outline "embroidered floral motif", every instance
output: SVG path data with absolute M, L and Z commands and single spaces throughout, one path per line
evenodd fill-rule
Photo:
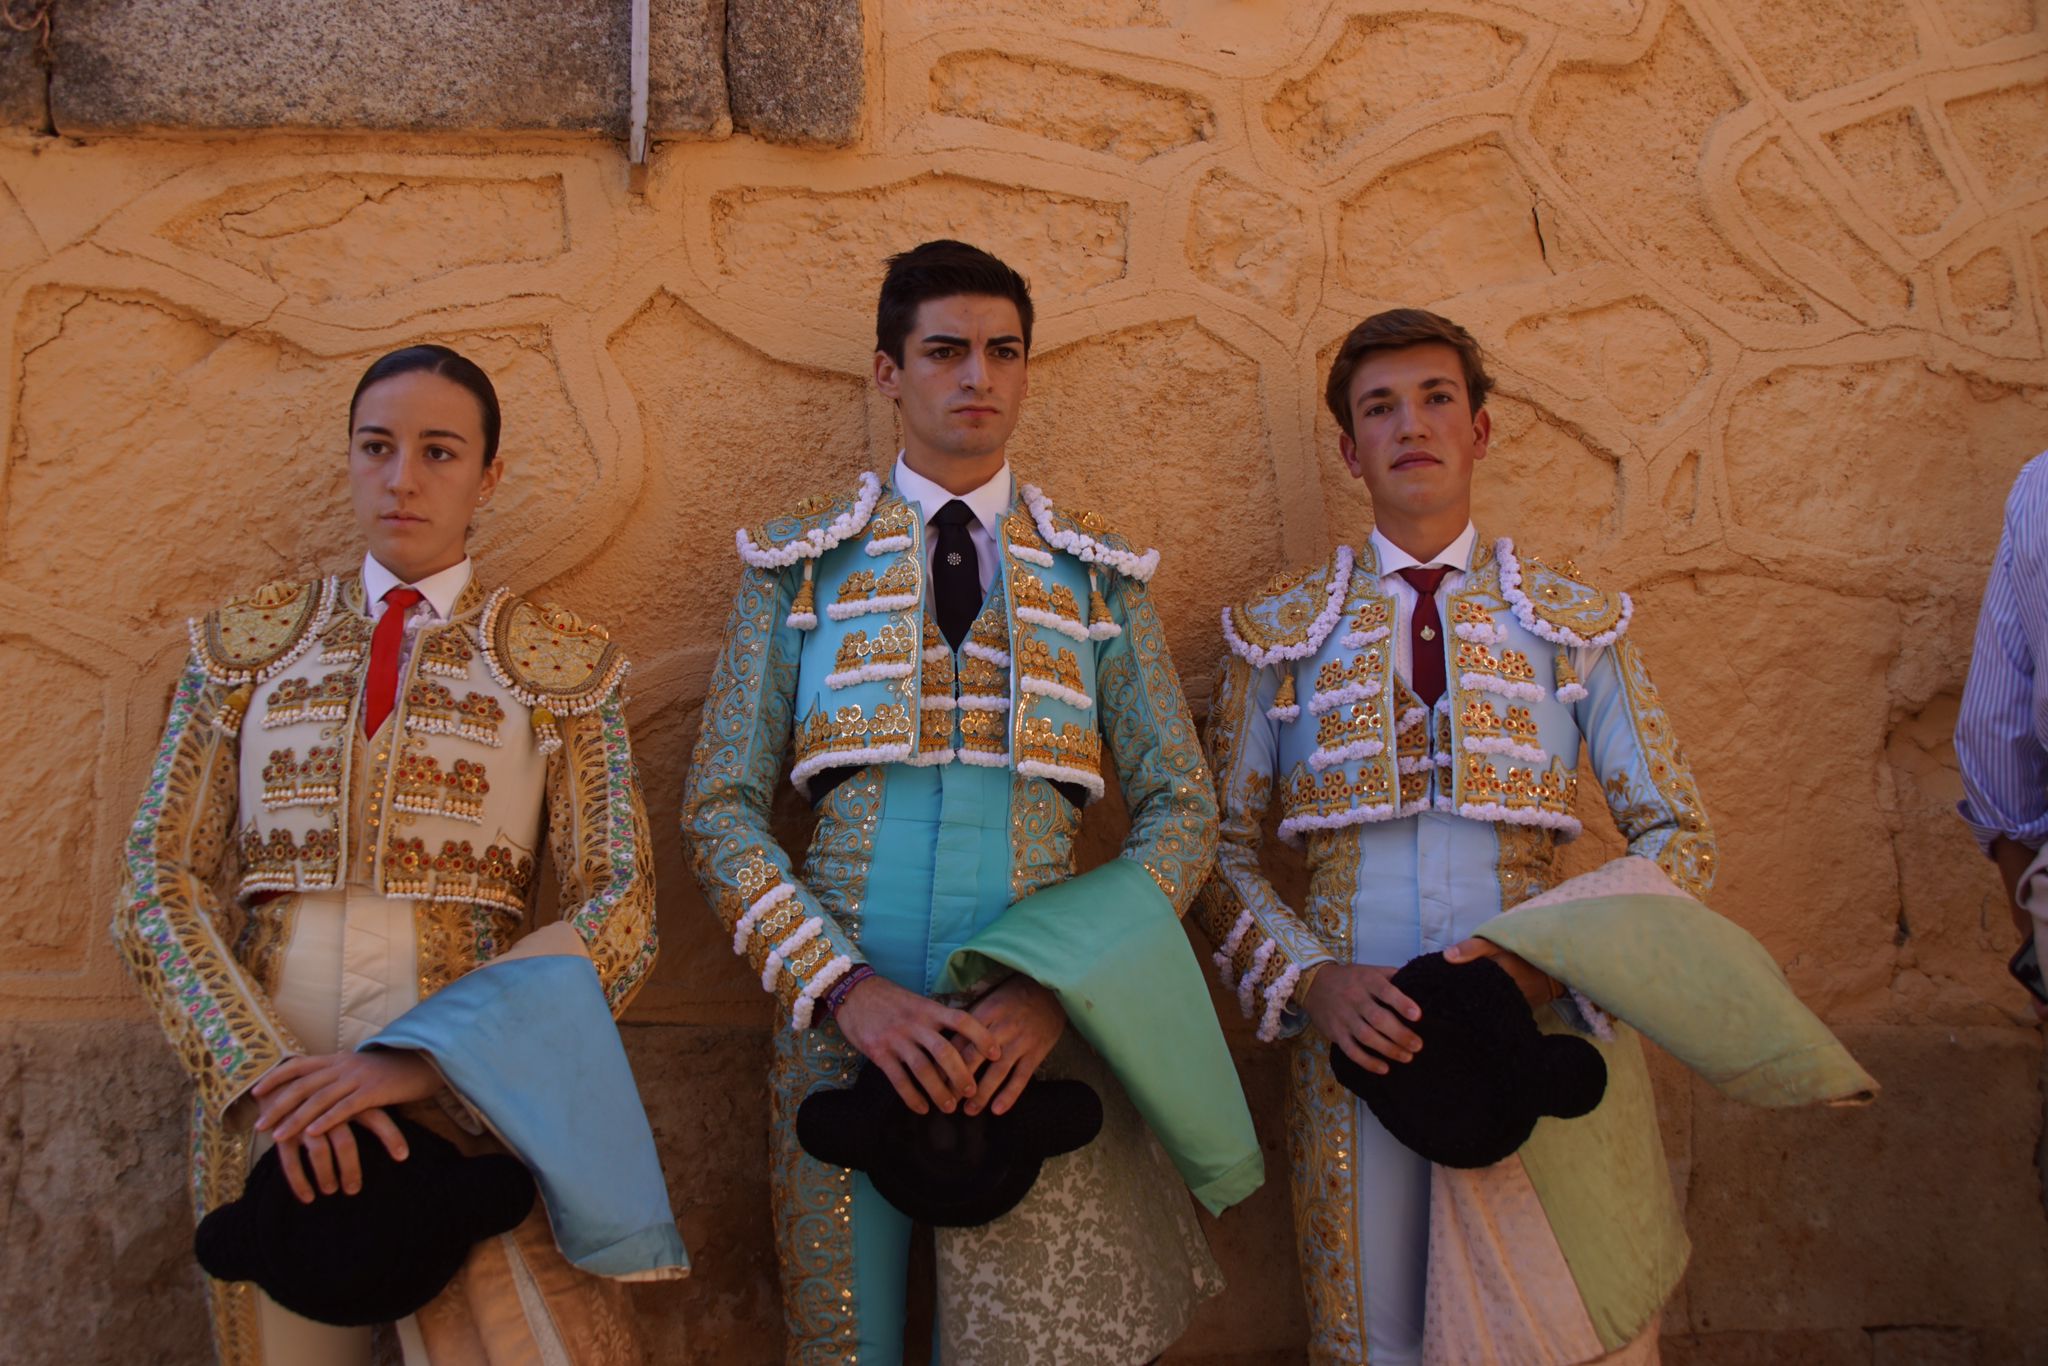
M 457 679 L 467 678 L 476 653 L 465 630 L 457 625 L 423 630 L 417 636 L 415 647 L 419 653 L 418 673 L 437 677 Z
M 337 806 L 340 799 L 342 768 L 339 746 L 323 746 L 310 749 L 304 762 L 297 761 L 293 748 L 274 751 L 269 755 L 261 774 L 263 783 L 262 803 L 269 810 L 309 806 Z
M 444 773 L 437 758 L 418 751 L 406 751 L 397 759 L 392 808 L 420 815 L 442 815 L 473 823 L 482 823 L 484 798 L 490 789 L 484 767 L 478 762 L 459 759 Z
M 286 677 L 267 695 L 261 726 L 267 729 L 308 722 L 331 723 L 345 721 L 359 681 L 354 671 L 344 670 L 326 674 L 317 682 L 301 677 Z

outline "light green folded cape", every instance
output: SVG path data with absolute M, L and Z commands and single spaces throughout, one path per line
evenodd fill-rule
M 1264 1179 L 1263 1160 L 1247 1105 L 1201 971 L 1173 908 L 1149 874 L 1133 861 L 1118 858 L 1098 869 L 1035 893 L 1016 904 L 951 955 L 939 986 L 942 991 L 966 990 L 1001 965 L 1023 973 L 1055 992 L 1075 1028 L 1104 1058 L 1201 1203 L 1217 1214 L 1255 1191 Z
M 1476 934 L 1524 957 L 1616 1018 L 1612 1039 L 1596 1041 L 1609 1070 L 1608 1092 L 1593 1113 L 1575 1120 L 1543 1119 L 1518 1155 L 1535 1190 L 1597 1334 L 1609 1352 L 1633 1340 L 1656 1317 L 1683 1272 L 1690 1247 L 1670 1188 L 1639 1031 L 1731 1098 L 1766 1107 L 1868 1102 L 1879 1086 L 1793 992 L 1769 952 L 1740 927 L 1678 891 L 1649 866 L 1618 879 L 1596 871 L 1483 925 Z M 1667 889 L 1572 897 L 1574 882 L 1599 891 L 1621 883 Z M 1546 1033 L 1568 1028 L 1552 1010 L 1537 1016 Z

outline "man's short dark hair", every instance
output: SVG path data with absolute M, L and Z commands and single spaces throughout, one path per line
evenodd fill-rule
M 1479 344 L 1463 327 L 1441 316 L 1422 309 L 1405 308 L 1389 310 L 1370 316 L 1348 333 L 1332 364 L 1325 391 L 1327 406 L 1347 436 L 1356 437 L 1348 394 L 1355 372 L 1371 354 L 1437 342 L 1452 347 L 1459 357 L 1472 413 L 1476 414 L 1484 405 L 1494 383 L 1486 373 Z
M 1004 298 L 1014 303 L 1019 314 L 1025 351 L 1030 351 L 1034 314 L 1027 283 L 1022 275 L 986 251 L 955 240 L 937 238 L 889 258 L 878 301 L 876 346 L 900 366 L 905 360 L 905 342 L 921 304 L 932 299 L 964 295 Z

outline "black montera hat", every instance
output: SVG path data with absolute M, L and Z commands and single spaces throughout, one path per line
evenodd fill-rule
M 519 1160 L 504 1153 L 465 1157 L 446 1139 L 407 1119 L 394 1117 L 409 1147 L 406 1161 L 394 1161 L 376 1136 L 353 1124 L 363 1179 L 359 1194 L 319 1194 L 307 1205 L 291 1192 L 274 1147 L 255 1163 L 239 1199 L 215 1209 L 200 1221 L 193 1241 L 198 1260 L 210 1276 L 226 1281 L 254 1281 L 281 1306 L 305 1318 L 332 1325 L 357 1326 L 398 1320 L 421 1309 L 453 1279 L 474 1243 L 510 1230 L 527 1217 L 536 1194 L 531 1174 Z
M 1511 1157 L 1530 1137 L 1540 1116 L 1574 1118 L 1592 1111 L 1603 1097 L 1607 1076 L 1605 1062 L 1593 1044 L 1578 1036 L 1542 1034 L 1515 982 L 1500 965 L 1486 959 L 1455 965 L 1437 953 L 1414 959 L 1393 975 L 1392 983 L 1420 1006 L 1421 1020 L 1410 1026 L 1425 1042 L 1409 1063 L 1393 1062 L 1385 1075 L 1365 1071 L 1332 1045 L 1329 1059 L 1337 1080 L 1361 1097 L 1388 1132 L 1408 1148 L 1438 1165 L 1462 1168 L 1484 1167 Z
M 1076 1080 L 1033 1079 L 1006 1114 L 914 1113 L 904 1104 L 881 1069 L 868 1064 L 850 1088 L 817 1090 L 798 1107 L 797 1136 L 804 1150 L 822 1163 L 865 1171 L 879 1193 L 904 1215 L 935 1226 L 964 1227 L 983 1225 L 1012 1210 L 1032 1188 L 1045 1158 L 1077 1150 L 1092 1141 L 1103 1124 L 1100 1098 L 1090 1085 Z

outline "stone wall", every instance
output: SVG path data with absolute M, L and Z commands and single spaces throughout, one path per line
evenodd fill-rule
M 1996 882 L 1949 811 L 1960 789 L 1949 739 L 2004 489 L 2048 436 L 2048 60 L 2034 0 L 1450 0 L 1431 7 L 1276 0 L 988 0 L 973 11 L 938 0 L 696 6 L 720 21 L 704 126 L 657 146 L 642 194 L 631 193 L 605 86 L 538 80 L 519 98 L 589 99 L 590 118 L 518 121 L 460 109 L 433 132 L 283 131 L 161 116 L 165 68 L 130 50 L 92 120 L 65 54 L 102 18 L 198 8 L 60 3 L 52 77 L 17 36 L 1 41 L 0 350 L 6 445 L 0 527 L 0 652 L 24 740 L 0 802 L 0 1290 L 10 1361 L 200 1361 L 205 1354 L 180 1183 L 179 1083 L 106 939 L 115 861 L 183 649 L 182 621 L 240 585 L 349 562 L 342 417 L 353 378 L 381 350 L 430 337 L 477 355 L 505 393 L 507 480 L 476 542 L 486 572 L 605 620 L 637 659 L 631 715 L 658 836 L 664 958 L 626 1028 L 699 1274 L 639 1295 L 667 1361 L 768 1362 L 779 1356 L 759 1077 L 772 1020 L 688 879 L 674 832 L 678 786 L 734 576 L 733 526 L 893 453 L 892 415 L 868 390 L 872 292 L 886 252 L 944 233 L 985 243 L 1031 276 L 1042 319 L 1018 464 L 1166 553 L 1157 596 L 1197 706 L 1207 694 L 1223 602 L 1366 524 L 1316 397 L 1333 340 L 1374 308 L 1423 303 L 1465 321 L 1495 355 L 1497 447 L 1481 470 L 1480 519 L 1637 594 L 1638 627 L 1722 837 L 1717 907 L 1756 933 L 1889 1089 L 1869 1111 L 1784 1114 L 1739 1110 L 1659 1060 L 1667 1146 L 1699 1251 L 1666 1323 L 1672 1363 L 2047 1361 L 2048 1234 L 2037 1173 L 2041 1047 L 2001 966 L 2010 935 Z M 1297 1361 L 1303 1328 L 1280 1180 L 1212 1229 L 1231 1281 L 1176 1360 Z M 1220 995 L 1275 1164 L 1280 1078 Z M 806 103 L 806 54 L 834 51 L 839 105 Z M 1088 836 L 1097 858 L 1117 841 L 1113 803 Z M 781 97 L 744 93 L 749 76 L 783 78 Z

